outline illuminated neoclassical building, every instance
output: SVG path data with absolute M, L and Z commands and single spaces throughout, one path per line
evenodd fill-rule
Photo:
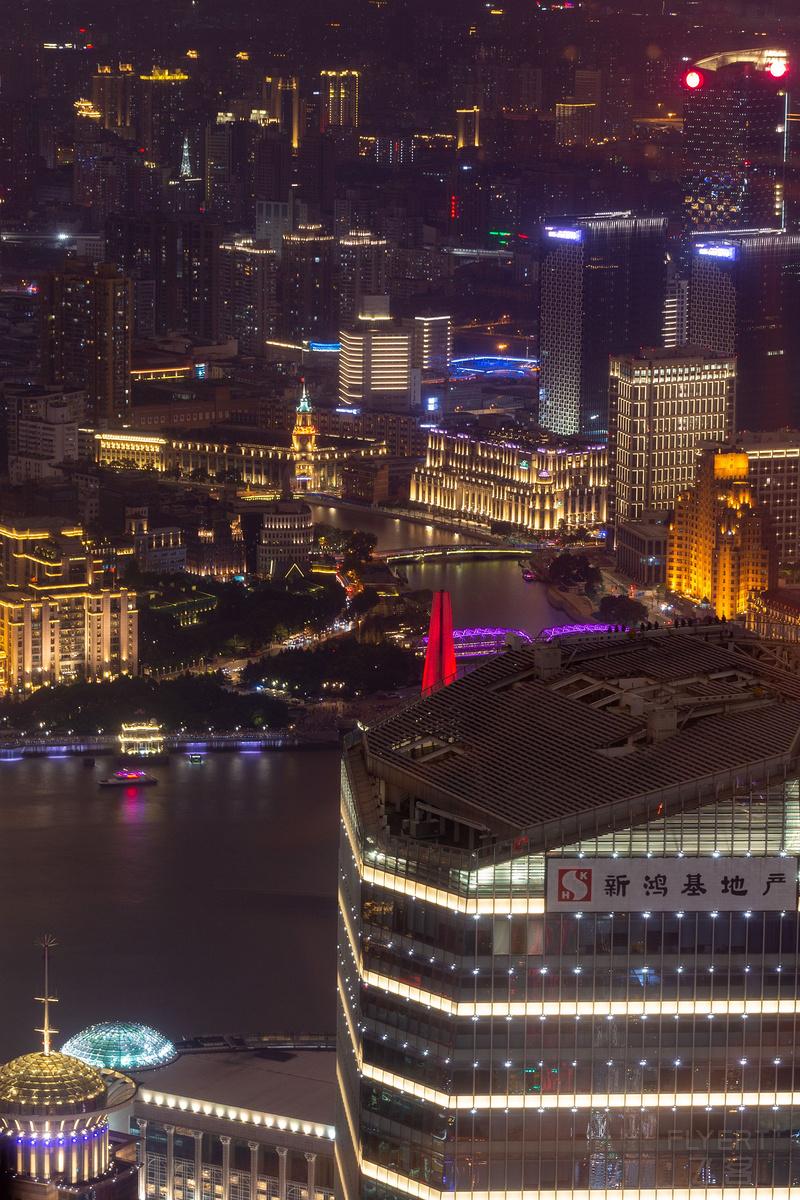
M 339 872 L 339 1016 L 337 1150 L 342 1200 L 709 1200 L 790 1200 L 800 1194 L 800 1068 L 797 1062 L 799 917 L 798 910 L 800 683 L 755 641 L 712 625 L 695 631 L 656 630 L 638 635 L 589 633 L 514 649 L 350 738 L 344 747 Z
M 301 490 L 336 492 L 341 488 L 342 464 L 382 458 L 387 454 L 385 441 L 377 439 L 318 436 L 309 400 L 304 387 L 292 435 L 272 431 L 261 440 L 234 442 L 211 441 L 209 437 L 177 438 L 120 431 L 103 431 L 95 434 L 96 462 L 106 466 L 153 471 L 174 476 L 191 476 L 196 473 L 221 482 L 237 482 L 281 491 L 288 471 Z
M 679 495 L 669 533 L 667 556 L 667 586 L 670 591 L 697 601 L 707 601 L 719 617 L 733 617 L 747 610 L 749 593 L 771 587 L 776 582 L 777 548 L 768 513 L 759 506 L 749 480 L 749 462 L 747 453 L 710 450 L 703 451 L 697 467 L 695 486 Z
M 412 476 L 410 499 L 434 512 L 480 520 L 509 522 L 532 532 L 556 530 L 563 519 L 569 525 L 595 525 L 605 521 L 608 463 L 606 446 L 528 446 L 509 440 L 494 440 L 436 429 L 430 431 L 425 463 Z

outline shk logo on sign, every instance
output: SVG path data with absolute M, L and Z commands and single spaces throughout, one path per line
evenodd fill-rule
M 590 902 L 592 898 L 592 869 L 558 869 L 558 897 L 561 902 Z
M 790 857 L 675 857 L 670 858 L 636 857 L 629 858 L 601 857 L 582 861 L 548 858 L 546 882 L 546 907 L 548 911 L 578 912 L 651 911 L 798 911 L 798 860 Z

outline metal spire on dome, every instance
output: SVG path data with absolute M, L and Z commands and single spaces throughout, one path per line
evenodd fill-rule
M 296 411 L 299 413 L 311 413 L 311 408 L 306 386 L 305 377 L 302 380 L 302 389 L 300 401 Z
M 44 1004 L 44 1014 L 43 1027 L 35 1031 L 43 1033 L 43 1047 L 45 1056 L 51 1053 L 50 1045 L 50 1035 L 59 1031 L 50 1026 L 49 1019 L 49 1004 L 57 1002 L 57 998 L 49 995 L 49 950 L 58 944 L 53 935 L 46 934 L 36 940 L 36 945 L 42 947 L 44 962 L 44 995 L 35 999 Z

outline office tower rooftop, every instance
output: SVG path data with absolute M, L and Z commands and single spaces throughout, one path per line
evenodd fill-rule
M 800 424 L 800 345 L 794 333 L 800 323 L 800 235 L 781 229 L 737 229 L 722 235 L 695 235 L 691 240 L 691 267 L 689 301 L 689 342 L 737 358 L 738 375 L 736 425 L 738 429 L 765 430 Z
M 755 645 L 718 626 L 696 631 L 576 636 L 511 651 L 348 741 L 344 756 L 340 865 L 338 1153 L 344 1197 L 546 1194 L 568 1197 L 652 1190 L 674 1200 L 696 1187 L 723 1189 L 733 1178 L 771 1190 L 800 1184 L 791 1059 L 783 1045 L 796 1021 L 798 782 L 795 754 L 800 716 L 800 687 L 794 675 L 766 662 Z M 736 1147 L 757 1128 L 744 1169 Z
M 585 433 L 602 437 L 608 429 L 608 355 L 637 351 L 640 347 L 660 344 L 666 284 L 666 220 L 637 217 L 628 212 L 604 213 L 545 225 L 541 230 L 540 372 L 540 408 L 542 425 L 561 434 Z
M 788 142 L 789 99 L 786 84 L 787 64 L 785 51 L 769 51 L 758 49 L 711 56 L 689 67 L 684 76 L 684 139 L 686 170 L 684 212 L 687 226 L 694 229 L 733 229 L 756 225 L 783 224 L 786 218 L 784 189 Z

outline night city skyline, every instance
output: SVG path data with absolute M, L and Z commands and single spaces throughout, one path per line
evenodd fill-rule
M 795 0 L 491 0 L 487 2 L 174 0 L 20 0 L 0 8 L 0 837 L 3 980 L 0 1010 L 0 1200 L 789 1200 L 800 1191 L 800 1000 L 800 12 Z

